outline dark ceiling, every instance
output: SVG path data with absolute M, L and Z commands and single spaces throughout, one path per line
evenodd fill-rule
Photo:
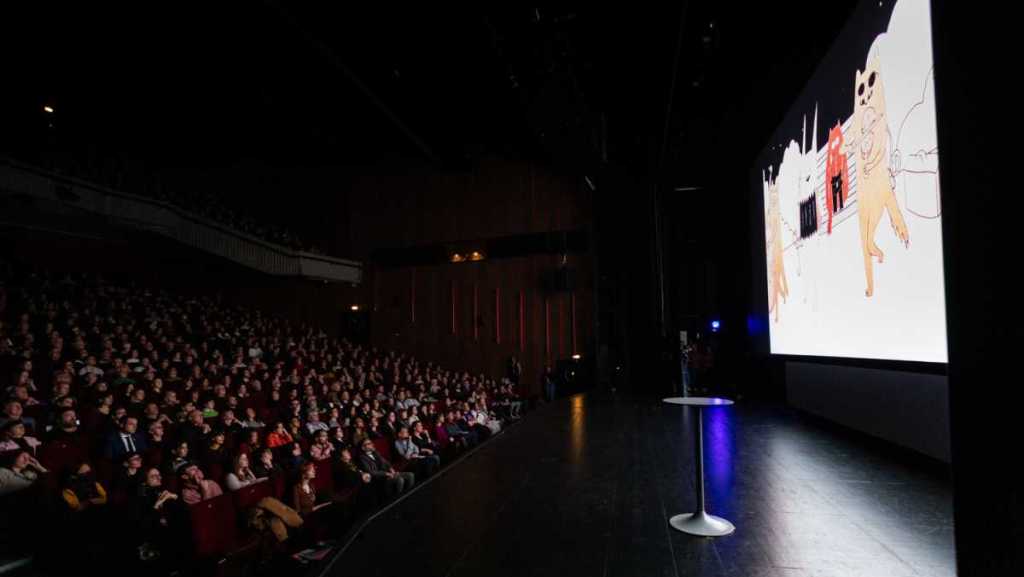
M 142 161 L 149 167 L 298 166 L 352 166 L 409 160 L 459 168 L 488 153 L 541 158 L 567 171 L 588 171 L 604 160 L 639 178 L 663 176 L 667 185 L 708 184 L 721 169 L 746 171 L 758 149 L 777 123 L 852 9 L 853 2 L 757 3 L 685 2 L 661 6 L 584 4 L 574 9 L 408 6 L 379 3 L 299 3 L 228 0 L 224 2 L 42 3 L 0 7 L 0 50 L 5 80 L 0 101 L 0 141 L 4 153 L 31 156 L 48 147 L 64 147 L 88 158 L 113 154 Z M 44 103 L 56 109 L 52 118 L 41 112 Z

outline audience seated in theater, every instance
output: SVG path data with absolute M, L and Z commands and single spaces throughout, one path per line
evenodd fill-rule
M 274 451 L 269 448 L 265 448 L 258 452 L 258 460 L 251 465 L 252 470 L 257 477 L 267 478 L 275 476 L 281 473 L 282 469 L 274 460 Z
M 33 485 L 38 479 L 40 474 L 49 472 L 26 450 L 14 450 L 0 455 L 0 492 L 0 496 L 6 495 L 27 489 Z
M 70 510 L 80 513 L 107 504 L 107 493 L 105 489 L 96 479 L 90 465 L 86 462 L 82 462 L 68 472 L 62 490 L 62 496 L 65 503 Z
M 63 441 L 68 443 L 77 445 L 81 444 L 85 441 L 86 433 L 80 429 L 77 411 L 73 408 L 62 408 L 59 413 L 57 422 L 47 434 L 46 440 L 49 442 Z
M 0 457 L 0 494 L 30 489 L 28 503 L 61 503 L 64 489 L 69 489 L 83 506 L 89 472 L 76 460 L 92 454 L 91 466 L 111 504 L 95 510 L 133 510 L 142 543 L 167 555 L 167 547 L 190 548 L 185 505 L 220 496 L 222 482 L 232 490 L 256 479 L 271 478 L 268 488 L 296 496 L 283 480 L 305 478 L 319 503 L 353 495 L 360 503 L 378 493 L 398 494 L 414 485 L 414 470 L 425 476 L 437 467 L 438 456 L 470 446 L 500 430 L 501 419 L 510 417 L 513 392 L 485 376 L 453 371 L 396 352 L 378 350 L 330 337 L 316 327 L 268 316 L 204 296 L 184 296 L 128 283 L 121 286 L 95 276 L 55 276 L 27 269 L 0 269 L 8 300 L 0 316 L 0 391 L 6 392 L 0 422 L 0 443 L 11 452 Z M 374 442 L 410 463 L 408 471 L 397 471 L 375 448 Z M 103 542 L 104 530 L 83 528 L 75 533 L 83 542 Z M 35 453 L 54 465 L 72 477 L 48 478 Z M 55 522 L 37 510 L 40 527 Z M 333 473 L 333 480 L 314 477 Z
M 115 433 L 111 433 L 108 437 L 104 454 L 109 459 L 115 462 L 121 462 L 129 454 L 145 451 L 147 445 L 143 437 L 137 433 L 138 420 L 134 417 L 125 415 L 119 417 L 119 430 Z
M 24 410 L 22 404 L 16 399 L 12 397 L 7 399 L 4 403 L 3 408 L 3 412 L 0 416 L 0 427 L 3 427 L 8 421 L 15 420 L 19 420 L 25 424 L 27 430 L 31 432 L 36 432 L 36 423 L 34 418 L 23 415 Z
M 312 460 L 319 461 L 329 460 L 333 457 L 334 448 L 333 444 L 329 441 L 328 431 L 323 429 L 319 429 L 314 436 L 314 441 L 310 446 L 309 450 Z
M 318 503 L 316 490 L 312 483 L 313 480 L 316 476 L 316 467 L 311 461 L 300 466 L 299 471 L 300 476 L 293 489 L 293 506 L 304 518 L 310 515 L 314 512 L 325 508 L 333 504 L 330 501 Z
M 157 551 L 168 556 L 174 556 L 184 549 L 185 544 L 179 537 L 183 528 L 185 513 L 182 502 L 177 494 L 165 488 L 161 472 L 154 467 L 145 471 L 145 480 L 132 500 L 132 515 L 135 529 L 139 533 L 136 540 L 144 553 Z
M 372 478 L 370 474 L 359 469 L 353 460 L 351 452 L 348 448 L 342 448 L 339 453 L 338 469 L 341 486 L 345 488 L 357 488 L 365 484 L 369 484 Z
M 411 488 L 415 482 L 415 475 L 411 472 L 400 472 L 395 470 L 390 463 L 377 452 L 372 441 L 366 438 L 361 445 L 362 449 L 359 459 L 359 465 L 362 470 L 370 474 L 371 478 L 381 486 L 386 496 L 398 495 Z
M 198 465 L 194 464 L 190 464 L 183 467 L 181 476 L 182 482 L 182 498 L 185 503 L 190 505 L 219 496 L 223 493 L 219 485 L 213 480 L 205 479 L 205 475 Z
M 287 431 L 283 422 L 277 421 L 274 426 L 274 430 L 267 435 L 267 446 L 271 448 L 275 448 L 290 444 L 293 440 L 291 434 Z
M 42 443 L 33 436 L 26 434 L 26 428 L 24 422 L 20 420 L 9 420 L 0 431 L 0 452 L 23 450 L 28 452 L 33 456 L 37 456 L 37 449 Z
M 438 456 L 433 454 L 430 449 L 421 450 L 414 442 L 407 427 L 400 427 L 395 443 L 395 448 L 398 454 L 415 468 L 415 473 L 422 478 L 428 477 L 436 471 L 440 466 L 440 460 Z
M 228 490 L 235 491 L 258 482 L 266 481 L 268 477 L 258 476 L 250 467 L 249 458 L 247 454 L 241 453 L 234 458 L 232 469 L 226 476 L 225 481 Z

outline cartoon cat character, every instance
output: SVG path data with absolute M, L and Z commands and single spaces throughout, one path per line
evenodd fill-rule
M 773 181 L 769 183 L 767 220 L 767 237 L 766 247 L 768 254 L 769 308 L 769 313 L 774 312 L 774 322 L 779 322 L 779 299 L 781 295 L 783 302 L 790 295 L 784 267 L 779 199 L 779 192 L 777 182 Z
M 827 232 L 831 235 L 833 215 L 844 208 L 848 195 L 849 180 L 847 156 L 844 150 L 844 137 L 841 125 L 838 121 L 830 130 L 827 144 L 825 194 L 828 217 Z
M 883 83 L 878 54 L 869 56 L 864 72 L 856 71 L 855 77 L 853 122 L 851 126 L 854 139 L 851 143 L 856 157 L 857 200 L 861 239 L 867 287 L 865 293 L 869 297 L 873 295 L 874 286 L 872 257 L 876 257 L 879 263 L 883 263 L 884 255 L 873 239 L 884 209 L 888 212 L 891 223 L 898 237 L 905 245 L 909 244 L 908 231 L 894 193 L 889 163 L 889 132 Z

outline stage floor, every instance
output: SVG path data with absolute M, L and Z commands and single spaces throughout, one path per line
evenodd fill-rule
M 372 521 L 328 569 L 326 575 L 505 576 L 586 576 L 886 577 L 955 575 L 951 486 L 944 467 L 803 416 L 785 407 L 741 402 L 730 408 L 710 408 L 704 415 L 708 512 L 727 518 L 738 527 L 733 535 L 715 539 L 687 536 L 668 527 L 668 517 L 694 509 L 693 421 L 685 408 L 663 405 L 655 399 L 612 398 L 593 393 L 562 400 L 540 409 Z

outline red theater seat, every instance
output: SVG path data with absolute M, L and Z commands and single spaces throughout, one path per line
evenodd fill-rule
M 189 507 L 189 515 L 195 556 L 200 558 L 224 555 L 229 552 L 235 547 L 237 540 L 237 526 L 236 511 L 234 505 L 234 498 L 232 494 L 224 494 L 217 497 L 203 501 Z
M 272 496 L 273 490 L 273 486 L 272 481 L 268 480 L 250 485 L 234 492 L 234 501 L 235 507 L 238 512 L 244 512 L 258 503 L 262 498 Z
M 316 472 L 316 476 L 313 481 L 313 487 L 317 494 L 324 498 L 331 497 L 334 493 L 334 481 L 330 460 L 314 461 L 314 465 Z
M 59 475 L 63 473 L 68 468 L 73 467 L 79 462 L 85 458 L 85 453 L 80 446 L 65 440 L 56 440 L 45 444 L 41 447 L 38 458 L 41 464 L 49 470 Z
M 391 440 L 386 437 L 380 437 L 373 440 L 373 443 L 377 452 L 388 461 L 392 461 Z

